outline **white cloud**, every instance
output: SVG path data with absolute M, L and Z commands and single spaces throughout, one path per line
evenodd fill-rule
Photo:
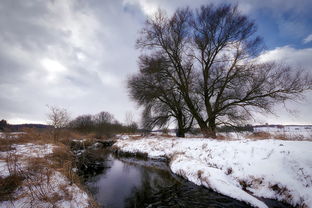
M 162 9 L 166 9 L 170 13 L 179 7 L 189 6 L 193 8 L 197 8 L 201 5 L 204 5 L 212 3 L 215 4 L 225 3 L 229 3 L 233 4 L 233 0 L 192 0 L 192 3 L 188 0 L 169 0 L 171 1 L 165 0 L 123 0 L 123 4 L 127 4 L 138 5 L 141 9 L 146 15 L 150 15 L 160 7 Z M 238 0 L 234 2 L 236 2 L 243 13 L 251 13 L 256 10 L 263 9 L 268 9 L 277 11 L 287 11 L 291 10 L 298 13 L 306 12 L 307 8 L 311 8 L 311 0 L 301 0 L 299 4 L 297 1 L 289 0 L 281 0 L 259 1 L 242 0 Z
M 303 41 L 305 44 L 311 42 L 312 40 L 312 34 L 311 34 L 307 36 Z
M 262 53 L 259 57 L 261 61 L 277 61 L 288 64 L 292 65 L 294 67 L 298 68 L 302 67 L 312 72 L 312 58 L 311 60 L 312 54 L 312 48 L 298 49 L 294 48 L 290 46 L 284 46 L 282 47 L 278 47 L 272 50 L 266 51 Z
M 86 57 L 84 53 L 80 52 L 77 52 L 76 55 L 78 60 L 83 61 L 85 61 L 87 57 Z
M 303 100 L 299 100 L 296 102 L 290 101 L 286 103 L 286 107 L 284 106 L 277 106 L 275 109 L 276 116 L 272 115 L 257 115 L 257 119 L 263 120 L 262 123 L 287 124 L 312 124 L 312 114 L 311 110 L 312 102 L 312 92 L 309 91 L 304 93 L 305 99 Z M 295 69 L 304 69 L 312 74 L 312 48 L 301 49 L 297 49 L 290 46 L 286 46 L 282 47 L 279 47 L 272 50 L 266 51 L 259 57 L 260 61 L 275 61 L 291 65 Z
M 58 76 L 59 76 L 63 73 L 67 71 L 66 67 L 62 65 L 59 61 L 55 60 L 52 60 L 48 58 L 45 58 L 41 60 L 41 63 L 44 68 L 47 72 L 48 73 L 47 80 L 48 81 L 52 82 L 57 81 Z
M 132 5 L 138 5 L 145 14 L 149 16 L 153 15 L 157 10 L 159 7 L 158 3 L 154 1 L 138 0 L 124 0 L 123 3 L 123 5 L 129 4 Z

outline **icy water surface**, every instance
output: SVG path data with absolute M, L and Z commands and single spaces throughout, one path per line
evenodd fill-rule
M 105 208 L 146 207 L 150 208 L 159 207 L 170 207 L 175 208 L 182 207 L 199 208 L 222 207 L 251 207 L 244 203 L 211 191 L 203 187 L 195 185 L 171 173 L 165 162 L 149 160 L 141 160 L 133 158 L 117 158 L 113 155 L 109 154 L 105 163 L 106 168 L 100 173 L 95 176 L 88 178 L 87 185 L 97 201 Z M 265 200 L 269 207 L 288 207 L 281 203 L 271 200 Z

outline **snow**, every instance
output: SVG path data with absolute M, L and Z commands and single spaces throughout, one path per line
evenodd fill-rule
M 169 158 L 171 171 L 198 185 L 202 185 L 215 191 L 239 200 L 244 201 L 255 207 L 268 207 L 256 197 L 261 197 L 275 199 L 286 202 L 294 206 L 303 206 L 312 207 L 312 142 L 308 141 L 290 141 L 267 139 L 269 140 L 229 140 L 231 141 L 196 138 L 166 138 L 159 136 L 153 136 L 140 139 L 119 140 L 114 144 L 122 151 L 135 153 L 139 152 L 143 153 L 147 153 L 149 157 L 154 158 L 165 157 Z M 248 192 L 244 191 L 245 187 Z
M 47 207 L 55 207 L 70 208 L 74 207 L 81 208 L 88 207 L 89 203 L 88 201 L 89 199 L 88 195 L 84 192 L 77 186 L 75 184 L 69 185 L 68 179 L 63 176 L 60 172 L 55 171 L 51 177 L 49 183 L 45 183 L 40 186 L 36 185 L 28 186 L 33 191 L 32 195 L 37 196 L 41 196 L 52 197 L 57 195 L 61 196 L 70 195 L 71 200 L 60 200 L 52 204 L 43 200 L 35 199 L 29 196 L 20 198 L 19 197 L 18 192 L 15 197 L 19 198 L 19 199 L 12 201 L 8 201 L 0 202 L 0 207 L 10 208 L 23 207 L 23 208 L 40 207 L 44 208 Z M 27 193 L 28 189 L 24 185 L 19 192 L 23 193 Z M 66 185 L 63 189 L 63 188 L 65 184 Z M 66 190 L 65 194 L 64 189 Z
M 10 175 L 7 165 L 7 164 L 4 160 L 0 160 L 0 177 L 6 177 Z
M 15 155 L 26 157 L 37 157 L 41 158 L 49 154 L 53 153 L 53 147 L 55 147 L 51 144 L 47 144 L 41 145 L 30 143 L 25 144 L 13 145 L 11 146 L 15 149 L 9 152 L 14 152 Z
M 254 129 L 255 132 L 296 132 L 300 133 L 303 132 L 307 132 L 312 133 L 312 125 L 284 125 L 286 126 L 280 125 L 266 125 L 264 126 L 255 126 Z
M 114 136 L 118 139 L 119 139 L 123 140 L 128 139 L 131 137 L 141 137 L 141 134 L 118 134 Z
M 7 201 L 0 201 L 0 208 L 22 207 L 26 208 L 37 207 L 56 207 L 73 208 L 71 207 L 83 208 L 88 207 L 90 198 L 86 192 L 80 189 L 77 185 L 73 184 L 62 174 L 54 169 L 51 169 L 52 172 L 50 177 L 41 173 L 34 173 L 27 176 L 31 178 L 26 178 L 18 189 L 14 192 L 13 197 L 17 200 Z M 27 165 L 27 161 L 31 158 L 42 158 L 52 153 L 56 145 L 48 144 L 41 145 L 37 144 L 28 143 L 26 144 L 16 144 L 12 145 L 13 150 L 5 152 L 0 152 L 1 158 L 5 158 L 8 156 L 18 156 L 18 167 L 21 172 Z M 10 175 L 7 162 L 4 160 L 0 160 L 0 177 L 4 178 Z M 40 196 L 44 196 L 52 198 L 58 195 L 59 199 L 54 204 L 55 206 L 49 202 L 40 199 Z M 29 190 L 32 190 L 31 195 Z
M 0 139 L 14 139 L 19 138 L 20 135 L 25 134 L 25 132 L 11 132 L 7 133 L 6 131 L 6 133 L 2 132 L 0 132 Z
M 118 139 L 125 140 L 130 138 L 129 135 L 125 135 L 119 134 L 121 135 L 116 135 L 117 140 Z
M 283 136 L 287 138 L 301 140 L 311 140 L 312 136 L 312 125 L 284 125 L 286 126 L 280 125 L 269 125 L 267 126 L 255 126 L 254 128 L 254 132 L 264 132 L 269 133 L 272 135 L 279 135 Z

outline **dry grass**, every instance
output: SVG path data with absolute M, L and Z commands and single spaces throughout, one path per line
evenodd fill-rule
M 290 137 L 292 136 L 287 136 L 284 134 L 277 134 L 279 135 L 274 135 L 273 138 L 279 140 L 295 140 L 295 138 Z
M 13 150 L 12 146 L 12 142 L 9 140 L 1 138 L 0 141 L 0 152 L 4 152 Z
M 53 149 L 53 153 L 51 155 L 47 156 L 52 163 L 51 163 L 50 167 L 60 172 L 67 177 L 71 184 L 75 184 L 80 185 L 80 180 L 73 170 L 75 167 L 75 160 L 74 156 L 70 151 L 69 147 L 64 145 L 59 145 L 59 146 Z
M 49 131 L 40 131 L 32 129 L 24 129 L 25 134 L 21 134 L 16 138 L 9 138 L 6 135 L 0 139 L 0 151 L 6 152 L 6 157 L 1 159 L 6 161 L 9 172 L 9 176 L 4 178 L 0 178 L 0 201 L 7 200 L 13 201 L 18 197 L 23 197 L 27 196 L 32 200 L 28 203 L 32 204 L 39 201 L 50 204 L 52 207 L 56 207 L 56 203 L 61 200 L 71 200 L 73 196 L 66 188 L 66 186 L 74 184 L 84 190 L 86 189 L 81 183 L 79 176 L 72 170 L 75 168 L 75 160 L 74 156 L 70 150 L 70 146 L 73 139 L 85 138 L 83 143 L 90 146 L 96 139 L 91 135 L 80 135 L 75 132 L 63 131 L 57 137 Z M 13 145 L 21 144 L 25 144 L 30 143 L 41 145 L 48 144 L 53 144 L 55 147 L 52 154 L 49 154 L 44 157 L 33 157 L 25 155 L 23 157 L 15 153 Z M 65 184 L 64 187 L 58 187 L 61 191 L 62 195 L 55 192 L 55 182 L 51 181 L 51 178 L 55 172 L 57 171 L 67 178 L 70 184 Z M 86 191 L 90 197 L 90 207 L 99 207 L 88 191 Z M 16 196 L 15 192 L 18 187 L 23 187 L 24 192 Z M 23 167 L 21 168 L 21 163 L 23 163 Z
M 167 138 L 172 138 L 177 136 L 175 136 L 171 135 L 167 133 L 163 133 L 159 136 Z
M 53 206 L 57 201 L 55 201 L 56 197 L 52 194 L 52 197 L 50 193 L 54 189 L 52 188 L 53 184 L 51 182 L 51 177 L 54 171 L 49 166 L 45 165 L 48 161 L 44 158 L 33 158 L 28 161 L 28 165 L 27 166 L 22 172 L 22 174 L 25 178 L 23 185 L 27 188 L 28 192 L 27 193 L 29 197 L 30 197 L 32 201 L 42 201 L 48 203 L 49 203 Z
M 130 136 L 130 139 L 133 140 L 139 140 L 145 137 L 140 135 L 136 135 L 134 136 Z
M 220 140 L 229 140 L 229 138 L 224 136 L 225 135 L 217 135 L 215 139 Z
M 250 139 L 260 140 L 272 138 L 272 135 L 270 133 L 266 132 L 255 132 L 250 135 L 246 137 Z
M 248 136 L 247 137 L 247 138 L 255 140 L 275 139 L 277 140 L 294 141 L 300 141 L 304 140 L 304 137 L 301 135 L 297 135 L 279 134 L 271 134 L 267 132 L 255 132 Z
M 3 178 L 4 177 L 0 177 L 0 202 L 3 201 L 10 201 L 14 200 L 13 195 L 13 194 L 18 187 L 20 187 L 24 179 L 24 178 L 17 174 L 13 174 Z

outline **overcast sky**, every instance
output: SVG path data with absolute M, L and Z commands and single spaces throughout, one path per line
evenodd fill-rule
M 113 114 L 118 120 L 124 121 L 126 112 L 132 112 L 139 120 L 139 108 L 129 99 L 125 83 L 128 76 L 138 70 L 137 61 L 139 53 L 134 46 L 139 31 L 142 27 L 147 16 L 152 14 L 159 7 L 166 10 L 170 15 L 177 7 L 188 6 L 195 8 L 203 4 L 211 3 L 218 4 L 226 1 L 199 0 L 43 0 L 0 0 L 0 119 L 5 119 L 10 123 L 45 123 L 47 119 L 48 105 L 66 108 L 73 117 L 83 114 L 94 114 L 104 110 Z M 278 60 L 295 66 L 304 68 L 312 73 L 312 0 L 261 0 L 257 1 L 239 0 L 237 3 L 241 11 L 255 20 L 258 27 L 258 34 L 263 37 L 266 47 L 262 55 L 264 60 Z M 312 124 L 312 94 L 310 91 L 303 102 L 287 104 L 289 111 L 284 110 L 284 106 L 277 106 L 276 111 L 277 116 L 267 115 L 257 117 L 256 123 L 307 124 Z

